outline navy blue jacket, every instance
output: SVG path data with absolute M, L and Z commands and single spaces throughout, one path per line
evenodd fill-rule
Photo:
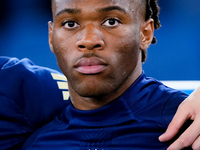
M 54 149 L 65 150 L 67 149 L 72 150 L 165 150 L 172 142 L 164 143 L 159 142 L 158 137 L 164 132 L 175 113 L 179 104 L 188 96 L 184 93 L 167 87 L 153 78 L 147 78 L 143 73 L 130 88 L 125 93 L 115 100 L 104 106 L 95 110 L 83 111 L 75 109 L 72 104 L 67 106 L 62 114 L 54 119 L 54 120 L 37 131 L 25 142 L 23 149 L 33 150 L 56 150 Z

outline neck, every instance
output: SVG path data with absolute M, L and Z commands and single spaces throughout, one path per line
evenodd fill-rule
M 135 81 L 140 75 L 141 75 L 142 71 L 141 69 L 134 77 L 129 78 L 126 82 L 126 83 L 122 84 L 120 88 L 113 92 L 108 95 L 95 97 L 83 97 L 79 95 L 71 88 L 70 83 L 69 85 L 69 89 L 71 101 L 73 105 L 76 109 L 83 110 L 91 110 L 99 108 L 109 103 L 122 95 Z M 129 84 L 126 84 L 127 82 Z M 124 90 L 121 90 L 122 89 Z

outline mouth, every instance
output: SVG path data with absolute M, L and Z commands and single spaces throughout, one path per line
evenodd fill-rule
M 95 57 L 92 57 L 88 58 L 81 58 L 75 65 L 75 69 L 80 73 L 90 75 L 94 74 L 98 74 L 102 72 L 106 69 L 107 65 L 105 61 L 99 58 Z

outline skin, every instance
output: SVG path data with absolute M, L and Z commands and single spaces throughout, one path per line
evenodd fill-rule
M 51 50 L 56 56 L 58 64 L 61 70 L 68 79 L 69 88 L 71 100 L 75 108 L 82 110 L 89 110 L 101 107 L 114 100 L 126 91 L 142 73 L 141 50 L 144 50 L 148 48 L 152 41 L 154 28 L 152 19 L 145 21 L 145 11 L 137 8 L 145 7 L 144 3 L 138 0 L 127 0 L 123 1 L 119 0 L 71 0 L 55 0 L 53 3 L 53 23 L 49 22 L 49 41 Z

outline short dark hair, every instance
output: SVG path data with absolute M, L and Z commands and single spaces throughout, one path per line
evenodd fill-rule
M 158 0 L 146 0 L 146 15 L 145 20 L 147 20 L 151 18 L 154 20 L 154 27 L 155 29 L 159 29 L 161 26 L 161 24 L 159 18 L 160 8 L 158 4 Z M 147 50 L 142 50 L 142 62 L 145 62 L 147 57 Z M 152 44 L 155 44 L 157 41 L 155 37 L 153 37 Z
M 160 8 L 158 4 L 158 0 L 146 0 L 146 15 L 145 20 L 147 20 L 151 18 L 154 20 L 154 27 L 155 29 L 159 29 L 161 26 L 161 24 L 159 18 Z M 142 62 L 145 62 L 147 57 L 147 50 L 142 50 Z M 152 44 L 155 44 L 157 41 L 155 37 L 153 37 Z M 53 1 L 54 0 L 51 0 L 51 4 Z

